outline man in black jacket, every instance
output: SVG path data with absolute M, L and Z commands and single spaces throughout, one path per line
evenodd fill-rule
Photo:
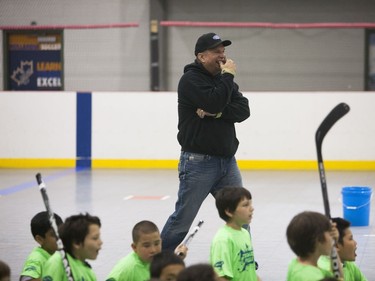
M 196 43 L 195 50 L 196 58 L 194 62 L 185 66 L 184 73 L 179 82 L 178 89 L 178 113 L 179 117 L 177 138 L 181 146 L 181 153 L 178 167 L 180 184 L 174 213 L 168 219 L 162 231 L 163 249 L 173 250 L 180 244 L 188 232 L 195 217 L 201 205 L 210 192 L 213 196 L 221 188 L 227 186 L 242 186 L 242 178 L 235 157 L 239 142 L 236 137 L 235 123 L 245 121 L 250 115 L 248 100 L 238 91 L 240 87 L 233 81 L 236 74 L 236 64 L 230 59 L 226 59 L 225 47 L 231 45 L 231 40 L 222 40 L 216 33 L 207 33 L 199 37 Z

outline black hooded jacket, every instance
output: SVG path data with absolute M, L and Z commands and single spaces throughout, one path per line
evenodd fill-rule
M 239 143 L 236 137 L 236 133 L 234 123 L 246 120 L 250 115 L 250 111 L 248 101 L 239 91 L 238 85 L 233 81 L 234 77 L 232 74 L 226 73 L 213 76 L 198 62 L 196 61 L 184 67 L 184 73 L 179 82 L 178 89 L 178 111 L 179 117 L 178 128 L 179 132 L 177 137 L 183 151 L 225 157 L 231 157 L 236 153 Z M 210 113 L 222 113 L 219 118 L 206 116 L 202 119 L 198 116 L 196 112 L 198 108 Z

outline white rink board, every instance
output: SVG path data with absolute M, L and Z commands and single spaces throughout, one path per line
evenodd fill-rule
M 351 107 L 350 112 L 335 124 L 324 139 L 323 152 L 325 160 L 346 160 L 350 161 L 375 160 L 375 112 L 372 107 L 375 103 L 375 94 L 371 92 L 248 92 L 243 94 L 249 99 L 251 112 L 250 119 L 236 125 L 240 146 L 236 156 L 241 160 L 316 160 L 315 133 L 319 125 L 331 110 L 340 102 L 345 102 Z M 173 92 L 92 92 L 92 159 L 178 159 L 180 147 L 177 141 L 177 94 Z M 0 158 L 75 158 L 76 148 L 76 94 L 72 92 L 1 92 L 0 97 L 0 126 L 1 130 L 0 147 Z

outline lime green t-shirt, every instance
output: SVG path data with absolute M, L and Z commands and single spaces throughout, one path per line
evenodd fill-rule
M 142 261 L 138 255 L 134 251 L 120 260 L 114 267 L 106 279 L 106 281 L 146 281 L 150 279 L 150 263 Z
M 43 269 L 42 280 L 45 281 L 67 281 L 68 279 L 66 275 L 61 256 L 59 252 L 55 252 L 48 260 L 45 264 Z M 73 275 L 73 279 L 76 281 L 97 281 L 96 276 L 88 263 L 84 262 L 73 257 L 67 254 L 69 265 Z
M 343 269 L 344 281 L 367 281 L 367 279 L 360 270 L 357 265 L 353 262 L 345 261 L 343 264 Z M 328 269 L 328 271 L 331 267 L 331 261 L 330 257 L 326 256 L 321 256 L 318 261 L 318 266 L 321 268 Z
M 347 281 L 367 281 L 367 279 L 360 270 L 357 265 L 353 262 L 346 261 L 345 263 L 344 261 L 343 268 L 344 280 Z
M 41 247 L 35 247 L 31 252 L 27 258 L 24 264 L 24 266 L 20 275 L 25 276 L 32 277 L 33 279 L 37 279 L 42 277 L 42 269 L 45 263 L 50 257 L 51 255 Z
M 302 263 L 298 262 L 297 258 L 294 258 L 290 263 L 288 267 L 287 280 L 288 281 L 317 281 L 322 279 L 326 277 L 334 277 L 333 272 L 317 267 L 310 265 L 300 264 Z
M 234 281 L 256 281 L 257 279 L 253 249 L 251 238 L 249 234 L 245 229 L 237 230 L 225 225 L 218 230 L 218 231 L 215 235 L 211 244 L 210 255 L 210 262 L 213 266 L 215 270 L 220 277 L 227 277 Z

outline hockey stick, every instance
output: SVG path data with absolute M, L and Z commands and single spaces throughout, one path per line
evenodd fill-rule
M 63 245 L 58 232 L 58 228 L 55 220 L 54 213 L 51 208 L 49 202 L 49 200 L 46 189 L 46 186 L 42 179 L 41 173 L 37 173 L 39 174 L 36 174 L 36 178 L 45 206 L 49 216 L 49 220 L 53 229 L 55 233 L 57 246 L 57 250 L 60 254 L 62 259 L 65 272 L 68 279 L 68 281 L 74 281 L 72 273 Z
M 204 222 L 203 220 L 200 220 L 197 225 L 193 230 L 185 239 L 182 243 L 183 245 L 187 247 L 188 246 L 195 235 L 197 233 Z M 184 254 L 180 252 L 176 255 L 181 256 Z
M 248 232 L 251 240 L 251 231 L 250 224 L 248 224 L 246 228 L 246 229 Z M 254 260 L 255 266 L 255 270 L 258 270 L 259 266 L 258 262 Z
M 342 117 L 349 112 L 350 108 L 346 103 L 340 103 L 334 108 L 332 110 L 326 117 L 318 128 L 315 135 L 319 173 L 324 206 L 325 214 L 330 220 L 331 218 L 330 208 L 328 196 L 326 179 L 325 172 L 322 155 L 322 143 L 325 136 L 334 124 Z M 335 245 L 332 248 L 331 256 L 333 271 L 336 278 L 339 278 L 341 274 L 340 274 L 338 261 L 337 252 Z
M 331 218 L 330 209 L 327 191 L 327 187 L 322 155 L 322 143 L 325 136 L 332 126 L 342 117 L 347 113 L 348 113 L 350 109 L 348 105 L 344 103 L 340 103 L 331 111 L 323 121 L 317 130 L 315 136 L 316 145 L 318 162 L 319 172 L 322 190 L 325 213 L 327 217 Z

